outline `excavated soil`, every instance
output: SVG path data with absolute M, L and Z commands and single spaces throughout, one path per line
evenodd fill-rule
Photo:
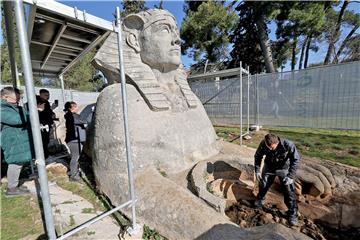
M 281 211 L 277 209 L 275 205 L 266 204 L 261 208 L 254 208 L 252 202 L 244 200 L 240 200 L 239 202 L 231 206 L 227 209 L 225 213 L 232 221 L 238 225 L 243 228 L 248 228 L 273 223 L 279 223 L 288 227 L 295 229 L 312 238 L 318 240 L 322 240 L 326 239 L 331 240 L 352 240 L 359 239 L 360 233 L 360 229 L 353 228 L 345 229 L 338 229 L 332 228 L 328 226 L 324 223 L 318 222 L 299 214 L 299 224 L 296 226 L 290 226 L 287 221 L 287 216 L 285 211 Z
M 301 215 L 299 217 L 299 222 L 298 226 L 291 227 L 287 222 L 287 216 L 285 211 L 280 211 L 274 206 L 266 204 L 261 208 L 253 208 L 253 204 L 245 200 L 242 200 L 228 208 L 225 213 L 230 219 L 241 227 L 246 228 L 264 225 L 265 224 L 275 223 L 279 223 L 297 230 L 314 239 L 321 240 L 327 239 L 323 235 L 321 228 L 310 219 L 305 217 Z

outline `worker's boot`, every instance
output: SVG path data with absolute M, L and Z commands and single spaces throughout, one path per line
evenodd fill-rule
M 260 199 L 256 199 L 254 203 L 255 208 L 262 208 L 263 204 L 264 204 L 264 200 Z
M 290 226 L 297 226 L 298 224 L 298 218 L 296 214 L 292 215 L 290 215 L 288 219 L 288 222 Z

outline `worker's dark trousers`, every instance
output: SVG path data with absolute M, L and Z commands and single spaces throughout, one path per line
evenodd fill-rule
M 282 186 L 284 193 L 284 201 L 286 205 L 288 208 L 288 215 L 291 216 L 297 216 L 297 205 L 294 184 L 286 185 L 284 185 L 283 180 L 283 178 L 278 176 L 282 185 Z M 259 187 L 259 192 L 257 196 L 257 199 L 262 200 L 264 200 L 266 194 L 273 183 L 276 176 L 272 175 L 268 175 L 265 173 L 263 173 L 262 179 L 261 183 Z

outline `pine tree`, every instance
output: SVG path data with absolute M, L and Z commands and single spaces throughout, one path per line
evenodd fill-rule
M 122 5 L 123 7 L 122 16 L 125 16 L 132 13 L 139 13 L 137 12 L 143 11 L 147 9 L 145 6 L 145 1 L 143 0 L 123 0 Z
M 279 13 L 279 2 L 262 2 L 242 1 L 236 6 L 236 10 L 240 18 L 238 24 L 233 33 L 230 37 L 234 47 L 231 53 L 232 59 L 230 63 L 230 67 L 236 67 L 239 65 L 239 61 L 243 61 L 246 65 L 250 66 L 250 70 L 253 72 L 262 72 L 265 68 L 267 72 L 275 72 L 275 69 L 271 45 L 268 35 L 269 30 L 266 24 Z
M 182 46 L 182 53 L 191 56 L 195 61 L 208 60 L 214 63 L 220 61 L 224 61 L 228 56 L 229 35 L 236 23 L 238 18 L 235 13 L 231 8 L 232 7 L 225 6 L 223 1 L 208 1 L 200 2 L 186 1 L 187 6 L 184 9 L 187 14 L 182 24 L 181 30 Z

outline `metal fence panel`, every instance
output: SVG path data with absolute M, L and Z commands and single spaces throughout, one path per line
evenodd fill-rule
M 250 81 L 250 96 L 247 100 L 247 84 L 246 78 L 243 78 L 243 122 L 247 117 L 247 101 L 249 101 L 249 105 L 250 121 L 255 124 L 270 126 L 302 127 L 311 128 L 325 128 L 348 129 L 360 130 L 360 61 L 351 63 L 325 66 L 297 71 L 280 73 L 256 75 L 252 75 Z M 239 124 L 240 121 L 239 116 L 240 103 L 239 92 L 239 77 L 235 78 L 216 81 L 207 81 L 190 83 L 192 89 L 204 104 L 204 106 L 210 118 L 214 124 Z
M 86 105 L 96 103 L 98 97 L 100 93 L 96 92 L 82 92 L 74 90 L 65 90 L 64 93 L 65 97 L 65 101 L 73 101 L 77 103 L 79 105 Z M 59 104 L 59 108 L 63 109 L 65 103 L 63 102 L 62 97 L 62 90 L 57 88 L 49 88 L 45 87 L 49 92 L 50 93 L 50 97 L 49 102 L 52 103 L 56 100 L 58 100 Z M 35 87 L 35 90 L 36 94 L 39 94 L 39 90 L 43 88 L 40 87 Z M 27 101 L 26 94 L 24 94 L 22 100 L 25 104 Z M 0 85 L 1 89 L 6 86 L 13 86 L 11 85 Z M 21 91 L 22 90 L 26 89 L 25 88 L 24 86 L 20 86 Z

